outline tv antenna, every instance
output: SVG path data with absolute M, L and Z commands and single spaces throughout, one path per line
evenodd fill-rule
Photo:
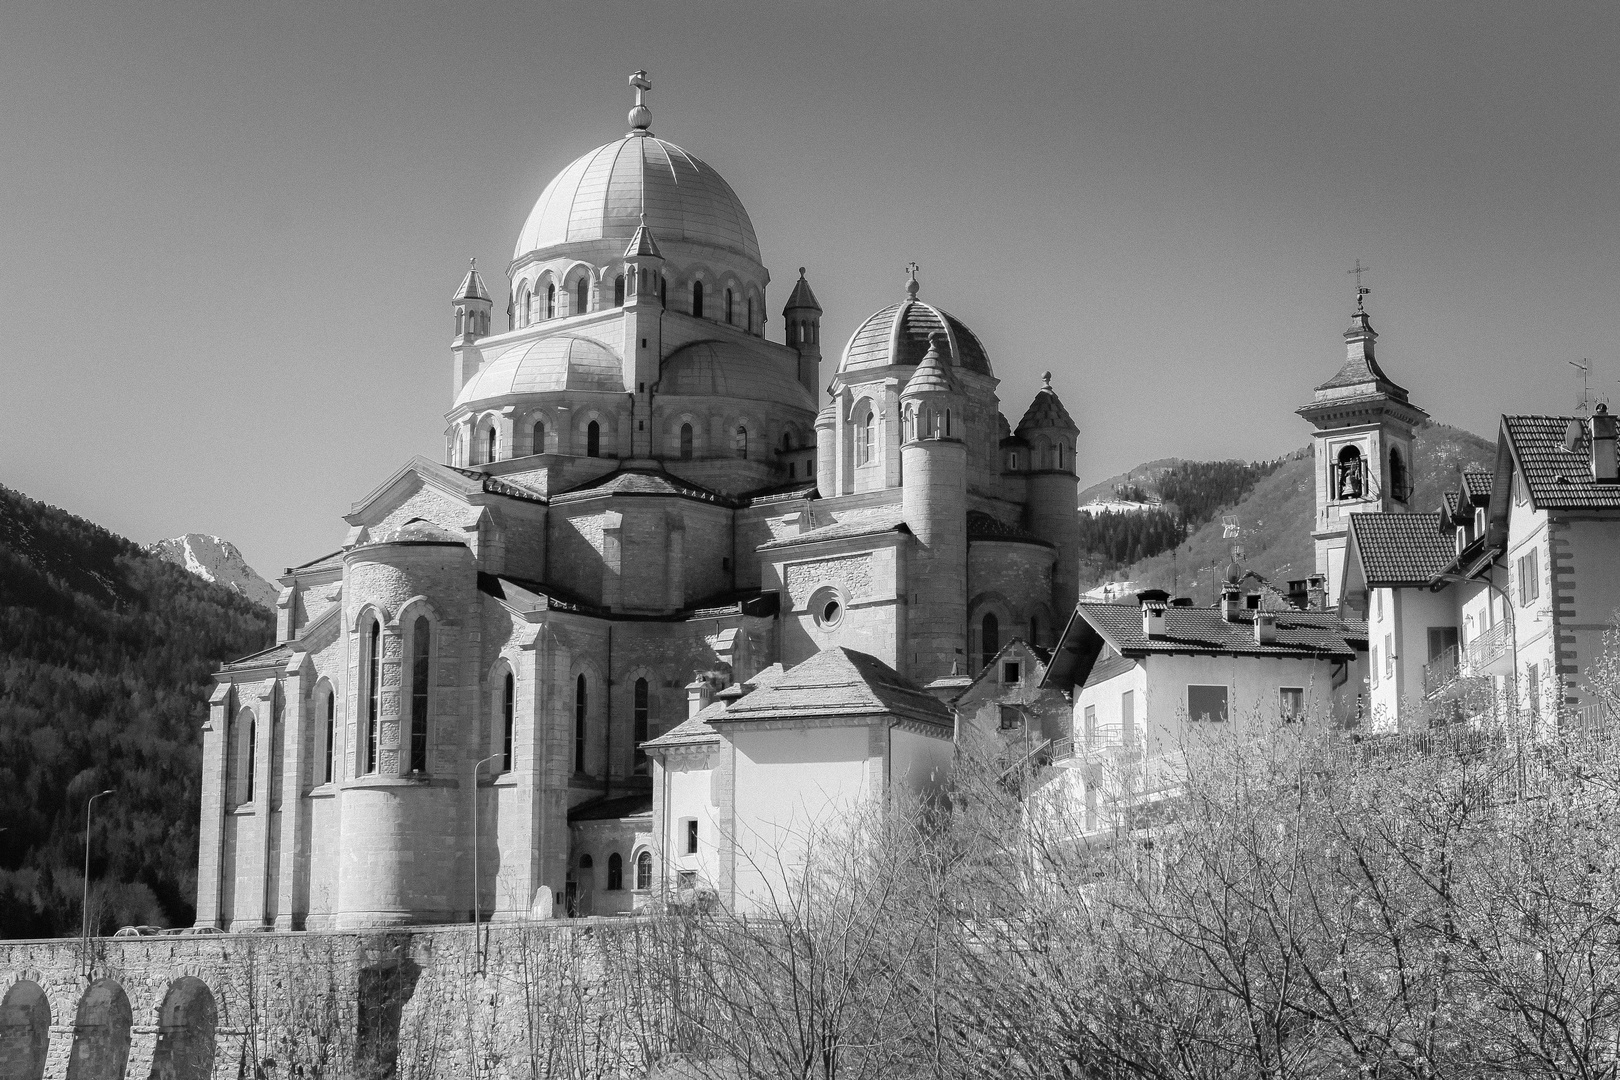
M 1589 358 L 1584 358 L 1579 362 L 1571 360 L 1565 361 L 1579 372 L 1582 385 L 1581 395 L 1577 403 L 1577 409 L 1581 411 L 1591 411 L 1595 404 L 1592 394 L 1590 382 L 1591 370 L 1591 362 Z

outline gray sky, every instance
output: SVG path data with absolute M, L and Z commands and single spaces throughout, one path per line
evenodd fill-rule
M 450 295 L 473 254 L 498 292 L 518 229 L 547 180 L 577 156 L 624 133 L 628 71 L 650 70 L 655 131 L 717 167 L 749 208 L 772 276 L 770 336 L 797 266 L 805 264 L 826 312 L 823 339 L 834 356 L 861 318 L 900 297 L 906 262 L 920 262 L 924 297 L 963 318 L 987 344 L 1014 424 L 1047 368 L 1079 426 L 1083 484 L 1154 457 L 1270 457 L 1305 444 L 1309 429 L 1291 413 L 1336 368 L 1353 299 L 1352 260 L 1365 260 L 1382 363 L 1436 418 L 1492 437 L 1501 411 L 1569 411 L 1579 390 L 1567 360 L 1592 357 L 1598 388 L 1619 398 L 1620 174 L 1620 4 L 829 4 L 135 3 L 12 0 L 0 9 L 0 481 L 144 542 L 190 530 L 223 534 L 268 575 L 337 547 L 346 509 L 416 452 L 441 458 L 449 387 Z

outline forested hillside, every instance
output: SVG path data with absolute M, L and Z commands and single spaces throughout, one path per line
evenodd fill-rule
M 1222 518 L 1236 517 L 1245 566 L 1283 586 L 1286 581 L 1314 574 L 1314 459 L 1309 446 L 1283 460 L 1272 472 L 1258 479 L 1246 493 L 1229 504 L 1213 507 L 1204 523 L 1176 545 L 1107 574 L 1086 576 L 1087 565 L 1082 565 L 1083 589 L 1107 579 L 1133 581 L 1137 588 L 1161 588 L 1204 604 L 1214 603 L 1216 585 L 1231 556 L 1232 540 L 1223 537 Z M 1492 469 L 1495 463 L 1495 443 L 1461 429 L 1431 422 L 1418 430 L 1414 445 L 1415 491 L 1411 506 L 1414 511 L 1430 512 L 1438 508 L 1444 492 L 1456 486 L 1461 469 Z
M 0 937 L 76 934 L 80 925 L 85 799 L 108 787 L 117 793 L 96 802 L 92 857 L 92 916 L 104 931 L 132 921 L 179 926 L 192 918 L 197 852 L 200 728 L 206 717 L 209 674 L 220 661 L 263 648 L 273 635 L 272 615 L 245 598 L 142 551 L 137 545 L 84 520 L 0 486 L 0 887 Z

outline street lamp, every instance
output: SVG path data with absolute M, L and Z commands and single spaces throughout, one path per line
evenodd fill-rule
M 90 874 L 91 815 L 94 801 L 102 797 L 114 794 L 115 789 L 107 789 L 92 796 L 87 800 L 86 809 L 85 857 L 83 892 L 81 910 L 82 922 L 82 938 L 87 942 L 89 935 L 89 915 L 88 902 Z
M 472 781 L 473 866 L 473 883 L 475 949 L 478 957 L 479 971 L 483 970 L 484 956 L 481 941 L 481 922 L 478 827 L 479 820 L 478 777 L 482 769 L 486 764 L 504 756 L 504 752 L 487 756 L 475 764 Z

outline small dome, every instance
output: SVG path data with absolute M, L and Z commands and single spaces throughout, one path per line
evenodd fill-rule
M 368 542 L 376 544 L 397 543 L 428 543 L 465 545 L 465 537 L 455 535 L 448 530 L 426 519 L 418 517 L 397 525 L 381 529 L 371 535 Z
M 675 396 L 751 400 L 777 403 L 809 411 L 814 409 L 814 401 L 809 391 L 787 372 L 742 344 L 717 340 L 692 343 L 677 350 L 663 363 L 658 388 L 659 397 Z
M 608 347 L 594 340 L 570 336 L 558 336 L 516 345 L 499 354 L 468 382 L 456 399 L 457 405 L 515 394 L 555 392 L 566 390 L 624 393 L 621 359 Z
M 522 228 L 514 253 L 514 261 L 534 251 L 576 242 L 609 239 L 629 244 L 643 220 L 664 245 L 676 240 L 713 246 L 739 254 L 757 264 L 760 260 L 759 244 L 749 216 L 730 186 L 715 170 L 676 145 L 638 131 L 591 151 L 570 164 L 547 185 Z
M 941 333 L 945 335 L 943 358 L 947 365 L 989 376 L 993 374 L 986 351 L 974 333 L 953 316 L 920 300 L 912 298 L 886 308 L 869 317 L 853 334 L 844 352 L 839 368 L 840 373 L 892 364 L 916 366 L 928 350 L 930 334 Z

